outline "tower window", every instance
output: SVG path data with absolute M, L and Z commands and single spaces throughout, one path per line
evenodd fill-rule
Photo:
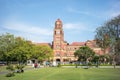
M 58 45 L 56 45 L 56 49 L 59 49 L 61 47 Z
M 59 51 L 57 54 L 56 52 L 56 56 L 60 56 L 60 55 Z

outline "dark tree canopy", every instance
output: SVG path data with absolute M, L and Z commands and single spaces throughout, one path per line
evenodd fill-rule
M 82 46 L 84 47 L 81 47 L 77 50 L 76 50 L 74 54 L 77 58 L 78 56 L 78 61 L 84 62 L 83 61 L 85 62 L 88 61 L 91 61 L 92 57 L 96 54 L 95 53 L 92 49 L 87 46 Z
M 108 46 L 109 47 L 111 48 L 111 52 L 117 54 L 119 54 L 120 52 L 120 45 L 119 47 L 120 43 L 120 15 L 110 20 L 103 25 L 99 27 L 96 29 L 96 33 L 95 38 L 98 46 L 105 50 Z

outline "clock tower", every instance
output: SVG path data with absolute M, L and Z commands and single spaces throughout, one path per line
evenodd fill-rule
M 53 45 L 54 57 L 54 61 L 58 62 L 62 62 L 62 57 L 64 53 L 63 51 L 64 49 L 64 34 L 62 26 L 63 26 L 62 23 L 63 22 L 59 19 L 57 19 L 57 21 L 55 23 L 54 34 L 53 39 L 54 37 L 53 41 Z

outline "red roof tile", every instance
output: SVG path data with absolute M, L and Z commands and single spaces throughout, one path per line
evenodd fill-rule
M 73 43 L 69 45 L 73 46 L 84 46 L 85 44 L 85 42 L 73 42 Z

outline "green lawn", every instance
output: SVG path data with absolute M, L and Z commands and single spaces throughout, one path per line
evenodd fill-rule
M 16 76 L 8 78 L 9 77 L 5 77 L 5 74 L 0 74 L 0 80 L 120 80 L 120 69 L 94 69 L 96 68 L 92 69 L 88 69 L 74 68 L 40 68 L 38 69 L 34 69 L 25 71 L 23 74 L 16 74 Z
M 0 66 L 0 72 L 7 71 L 6 68 L 6 66 Z

